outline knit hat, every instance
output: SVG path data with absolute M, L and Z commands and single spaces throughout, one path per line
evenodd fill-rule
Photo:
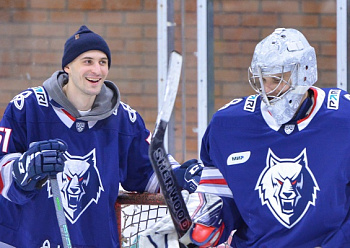
M 93 32 L 84 25 L 83 24 L 77 32 L 69 38 L 67 40 L 64 47 L 64 53 L 62 59 L 62 68 L 64 71 L 64 67 L 71 62 L 82 53 L 92 50 L 97 50 L 101 51 L 105 53 L 108 59 L 108 66 L 110 69 L 111 61 L 111 56 L 109 48 L 107 44 L 103 38 L 99 35 Z

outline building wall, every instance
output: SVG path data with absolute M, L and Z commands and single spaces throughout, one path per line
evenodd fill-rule
M 82 24 L 86 24 L 90 29 L 104 37 L 108 43 L 112 52 L 112 64 L 108 79 L 116 83 L 121 92 L 121 99 L 139 112 L 143 117 L 148 128 L 153 130 L 157 112 L 157 0 L 0 0 L 0 118 L 9 101 L 22 90 L 39 85 L 55 71 L 60 69 L 64 43 Z M 304 33 L 311 45 L 315 47 L 318 58 L 319 80 L 315 85 L 321 87 L 336 87 L 336 0 L 322 0 L 241 0 L 213 0 L 214 22 L 215 110 L 234 98 L 254 93 L 248 84 L 247 73 L 255 45 L 277 27 L 296 28 Z M 197 120 L 197 59 L 196 55 L 197 49 L 197 1 L 185 1 L 185 16 L 184 31 L 181 30 L 181 0 L 174 0 L 175 16 L 175 49 L 183 53 L 186 49 L 184 76 L 186 80 L 186 98 L 183 105 L 181 85 L 178 93 L 175 114 L 176 159 L 181 162 L 197 156 L 197 138 L 196 134 Z M 183 116 L 187 119 L 185 128 L 181 125 Z M 182 42 L 181 32 L 185 32 L 185 43 Z M 185 154 L 182 141 L 186 139 Z M 185 115 L 181 112 L 183 106 L 186 110 Z

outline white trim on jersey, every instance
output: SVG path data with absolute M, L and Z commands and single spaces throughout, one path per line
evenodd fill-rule
M 261 102 L 261 107 L 260 105 L 261 113 L 265 121 L 269 127 L 275 131 L 278 131 L 280 129 L 281 125 L 277 124 L 277 122 L 275 120 L 269 112 L 266 104 L 262 101 Z
M 315 106 L 313 110 L 309 115 L 308 117 L 304 119 L 299 123 L 298 122 L 298 127 L 300 131 L 307 127 L 308 125 L 319 110 L 321 107 L 324 101 L 325 97 L 325 92 L 322 90 L 316 87 L 312 87 L 317 93 L 317 97 L 316 95 L 314 96 Z
M 76 120 L 72 120 L 73 117 L 71 117 L 64 112 L 62 108 L 57 107 L 53 105 L 52 106 L 55 112 L 61 121 L 69 128 L 71 128 L 75 121 Z M 90 130 L 97 122 L 98 121 L 88 121 L 88 126 Z
M 98 121 L 88 121 L 88 126 L 90 130 L 97 122 Z
M 0 241 L 0 247 L 3 248 L 16 248 L 16 247 L 9 245 Z
M 221 197 L 233 198 L 233 196 L 232 192 L 228 187 L 227 185 L 209 184 L 202 184 L 204 185 L 199 185 L 196 190 L 196 193 L 209 193 L 214 194 Z
M 53 105 L 52 106 L 55 112 L 61 121 L 69 128 L 71 128 L 74 123 L 74 120 L 73 120 L 65 113 L 64 112 L 62 109 L 62 108 L 57 107 Z
M 222 174 L 217 168 L 213 167 L 204 167 L 204 168 L 201 175 L 201 179 L 199 185 L 196 190 L 196 192 L 207 193 L 211 193 L 219 196 L 233 198 L 233 195 L 227 184 L 227 183 Z
M 147 192 L 154 193 L 158 193 L 160 186 L 157 178 L 155 174 L 156 173 L 153 173 L 146 186 L 145 191 Z
M 8 192 L 13 182 L 12 169 L 13 164 L 13 160 L 21 156 L 21 153 L 10 153 L 12 154 L 8 154 L 3 157 L 0 162 L 0 170 L 1 176 L 3 183 L 4 186 L 1 192 L 1 195 L 8 200 L 11 201 L 8 197 Z
M 298 123 L 298 127 L 299 131 L 304 130 L 302 129 L 306 128 L 313 118 L 317 113 L 322 105 L 323 102 L 325 98 L 325 93 L 322 89 L 315 87 L 310 87 L 317 92 L 317 95 L 313 96 L 315 97 L 315 103 L 313 104 L 316 104 L 313 110 L 308 117 L 299 122 Z M 271 115 L 267 109 L 267 105 L 262 101 L 261 102 L 261 112 L 263 117 L 265 121 L 271 129 L 277 131 L 280 129 L 281 125 L 277 124 L 275 120 Z

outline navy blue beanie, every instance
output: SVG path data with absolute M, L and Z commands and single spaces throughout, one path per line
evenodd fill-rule
M 64 67 L 71 62 L 81 54 L 88 51 L 93 50 L 97 50 L 101 51 L 107 55 L 108 61 L 108 66 L 110 69 L 111 63 L 111 56 L 109 48 L 107 44 L 103 38 L 99 35 L 93 32 L 84 25 L 75 33 L 75 34 L 68 38 L 64 46 L 64 53 L 62 59 L 62 68 L 64 71 Z

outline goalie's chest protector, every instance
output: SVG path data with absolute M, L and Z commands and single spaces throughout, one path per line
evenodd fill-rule
M 315 103 L 310 115 L 296 124 L 277 126 L 270 115 L 262 115 L 263 105 L 257 96 L 252 96 L 242 99 L 235 100 L 216 113 L 207 131 L 208 148 L 210 160 L 222 173 L 232 193 L 240 213 L 248 228 L 246 235 L 251 236 L 251 240 L 258 239 L 264 244 L 270 239 L 279 235 L 277 239 L 280 243 L 269 243 L 278 247 L 288 247 L 281 245 L 296 239 L 300 241 L 317 227 L 320 235 L 316 235 L 315 240 L 319 237 L 325 238 L 325 234 L 330 233 L 340 226 L 348 213 L 350 206 L 349 192 L 350 172 L 350 107 L 349 94 L 337 89 L 322 90 L 314 87 Z M 328 214 L 331 207 L 333 214 Z

